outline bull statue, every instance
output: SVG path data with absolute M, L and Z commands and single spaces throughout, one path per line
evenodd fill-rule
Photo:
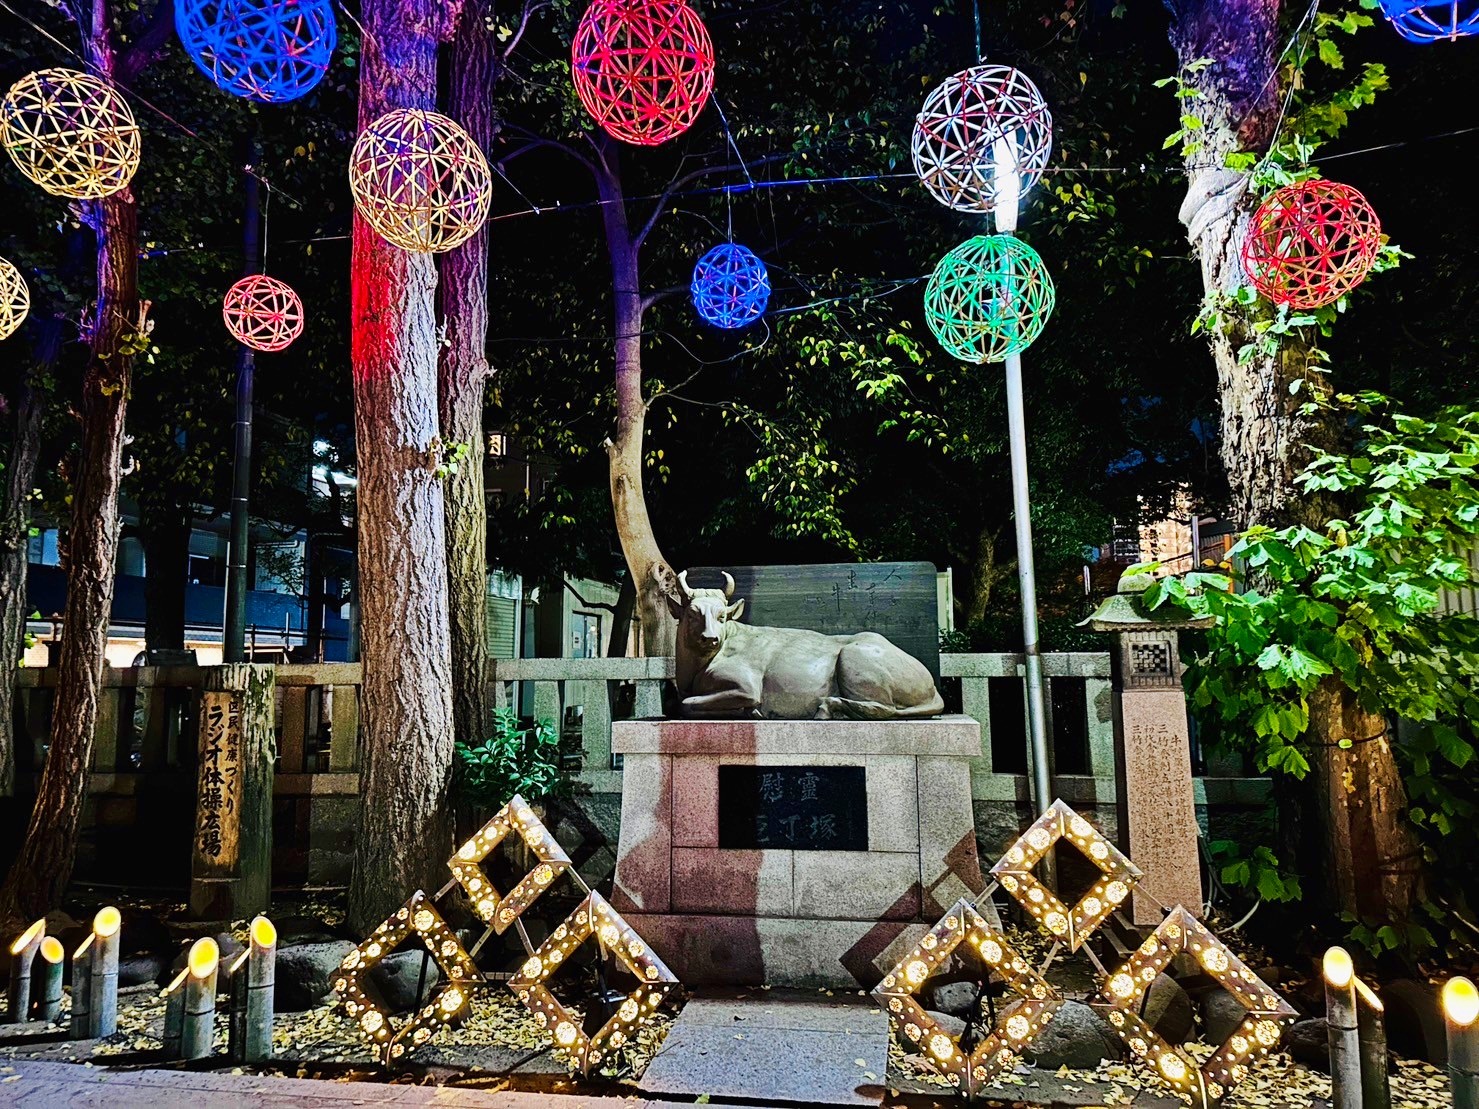
M 689 588 L 684 571 L 664 591 L 677 624 L 676 681 L 684 717 L 808 719 L 844 718 L 874 720 L 933 716 L 942 712 L 945 705 L 926 666 L 876 632 L 830 635 L 808 630 L 741 624 L 745 600 L 733 601 L 735 581 L 724 572 L 725 589 Z

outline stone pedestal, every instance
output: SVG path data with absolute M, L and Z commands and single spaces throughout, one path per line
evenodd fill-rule
M 622 816 L 613 903 L 686 984 L 871 986 L 949 905 L 984 888 L 977 856 L 969 776 L 970 760 L 981 755 L 979 724 L 968 716 L 953 717 L 885 722 L 640 720 L 614 723 L 611 749 L 624 757 Z M 787 842 L 788 846 L 734 846 L 748 833 L 736 823 L 738 782 L 785 807 L 760 820 L 758 843 Z M 826 850 L 835 829 L 852 829 L 847 850 Z M 818 782 L 844 782 L 848 791 L 812 798 Z M 809 775 L 806 768 L 853 768 L 850 772 Z M 721 772 L 724 767 L 758 768 L 757 772 Z

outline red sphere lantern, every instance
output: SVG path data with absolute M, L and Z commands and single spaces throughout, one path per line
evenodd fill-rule
M 693 124 L 713 90 L 715 61 L 711 39 L 697 13 L 683 0 L 594 0 L 579 23 L 572 45 L 572 79 L 582 104 L 600 126 L 618 140 L 638 145 L 656 145 L 679 135 Z
M 223 314 L 227 328 L 238 341 L 252 349 L 267 352 L 282 351 L 302 333 L 304 323 L 302 302 L 294 290 L 283 281 L 264 275 L 251 275 L 235 283 L 226 295 L 223 305 Z
M 1366 198 L 1353 187 L 1323 179 L 1314 179 L 1285 186 L 1270 195 L 1253 215 L 1242 251 L 1243 267 L 1256 290 L 1273 303 L 1299 309 L 1313 309 L 1333 303 L 1362 283 L 1380 252 L 1381 234 L 1379 219 Z

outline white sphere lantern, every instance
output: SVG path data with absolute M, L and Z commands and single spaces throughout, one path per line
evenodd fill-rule
M 1052 153 L 1052 117 L 1036 84 L 1015 68 L 985 63 L 957 73 L 940 84 L 927 97 L 915 123 L 912 141 L 913 165 L 926 189 L 943 204 L 956 210 L 991 214 L 1000 201 L 1011 201 L 1035 185 L 1046 168 Z M 1009 152 L 1014 165 L 1002 165 L 1001 152 Z

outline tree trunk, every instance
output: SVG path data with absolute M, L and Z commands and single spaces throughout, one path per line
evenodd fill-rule
M 969 599 L 965 611 L 964 627 L 968 628 L 983 618 L 997 581 L 1012 572 L 1010 565 L 1003 567 L 996 562 L 996 545 L 998 533 L 990 528 L 982 528 L 978 534 L 970 568 L 969 583 Z
M 14 732 L 14 671 L 23 652 L 26 617 L 31 610 L 27 598 L 28 547 L 30 520 L 29 502 L 39 457 L 44 400 L 38 385 L 39 371 L 56 363 L 62 340 L 62 321 L 52 318 L 38 319 L 32 367 L 23 371 L 12 401 L 15 416 L 13 441 L 5 470 L 5 481 L 0 508 L 0 646 L 3 678 L 0 682 L 0 796 L 12 796 L 16 766 Z
M 439 368 L 440 433 L 446 443 L 467 443 L 468 451 L 446 482 L 446 536 L 455 735 L 465 742 L 485 739 L 491 722 L 487 680 L 487 519 L 484 483 L 483 419 L 485 388 L 490 371 L 486 355 L 488 276 L 488 234 L 486 226 L 443 257 L 440 290 L 445 333 Z M 476 0 L 465 12 L 452 43 L 450 113 L 485 151 L 491 148 L 498 130 L 490 93 L 500 74 L 494 34 L 487 24 L 487 0 Z
M 608 642 L 607 657 L 626 657 L 636 610 L 636 590 L 630 573 L 623 576 L 612 616 L 612 628 Z
M 1279 62 L 1279 0 L 1167 0 L 1173 16 L 1170 37 L 1185 78 L 1201 95 L 1185 103 L 1201 119 L 1200 147 L 1186 158 L 1188 189 L 1180 216 L 1201 262 L 1205 292 L 1210 296 L 1230 294 L 1246 283 L 1240 251 L 1257 201 L 1248 175 L 1225 167 L 1230 152 L 1263 152 L 1274 136 L 1284 91 L 1275 75 Z M 1322 373 L 1310 366 L 1308 345 L 1285 335 L 1275 353 L 1257 353 L 1240 365 L 1237 351 L 1255 338 L 1252 326 L 1266 305 L 1247 311 L 1224 305 L 1224 328 L 1209 331 L 1221 405 L 1221 456 L 1231 492 L 1231 517 L 1238 526 L 1302 524 L 1323 529 L 1331 506 L 1322 498 L 1295 499 L 1294 479 L 1311 457 L 1310 445 L 1330 446 L 1340 431 L 1329 416 L 1302 414 L 1307 400 L 1331 391 Z M 1343 738 L 1361 739 L 1385 731 L 1381 721 L 1351 704 L 1348 693 L 1331 678 L 1310 701 L 1310 731 L 1323 786 L 1320 804 L 1324 857 L 1290 860 L 1306 873 L 1325 872 L 1335 908 L 1380 921 L 1404 919 L 1412 906 L 1418 860 L 1398 770 L 1387 738 L 1359 743 L 1348 753 L 1329 745 Z M 1201 58 L 1213 63 L 1193 74 L 1186 68 Z
M 362 933 L 374 927 L 417 889 L 440 886 L 452 836 L 448 797 L 453 755 L 451 658 L 448 643 L 448 587 L 443 486 L 434 473 L 433 441 L 437 438 L 437 331 L 434 303 L 436 272 L 430 255 L 407 253 L 387 243 L 356 213 L 352 239 L 352 345 L 358 469 L 359 579 L 362 619 L 364 757 L 361 772 L 361 810 L 350 899 L 350 924 Z M 366 51 L 361 71 L 359 121 L 362 128 L 393 108 L 435 109 L 437 43 L 452 31 L 460 5 L 434 0 L 367 0 L 362 6 Z
M 1184 103 L 1204 124 L 1197 132 L 1201 146 L 1185 158 L 1189 187 L 1179 214 L 1201 263 L 1205 293 L 1211 296 L 1230 294 L 1246 283 L 1240 250 L 1258 200 L 1247 173 L 1225 168 L 1226 155 L 1246 151 L 1262 152 L 1273 137 L 1283 91 L 1277 78 L 1280 0 L 1171 0 L 1171 41 L 1186 79 L 1201 95 Z M 1303 378 L 1310 390 L 1322 389 L 1322 375 L 1309 369 L 1305 348 L 1287 336 L 1278 355 L 1259 353 L 1240 365 L 1237 351 L 1253 339 L 1252 325 L 1265 306 L 1248 313 L 1231 307 L 1223 312 L 1224 328 L 1209 331 L 1221 403 L 1220 446 L 1231 495 L 1231 516 L 1240 527 L 1286 524 L 1294 478 L 1310 457 L 1305 444 L 1326 434 L 1316 419 L 1300 414 L 1309 393 L 1291 393 L 1291 384 Z M 1213 62 L 1192 75 L 1186 68 L 1202 58 Z
M 1338 677 L 1325 678 L 1310 699 L 1311 737 L 1318 746 L 1312 761 L 1315 783 L 1325 804 L 1317 807 L 1324 842 L 1327 846 L 1326 893 L 1330 903 L 1364 920 L 1384 923 L 1409 919 L 1418 901 L 1421 883 L 1421 847 L 1406 815 L 1407 793 L 1394 759 L 1387 726 L 1382 717 L 1364 711 Z
M 145 555 L 145 641 L 147 650 L 183 649 L 185 641 L 186 593 L 193 512 L 188 506 L 162 506 L 150 504 L 143 506 L 138 531 Z
M 66 558 L 68 585 L 49 748 L 25 838 L 0 894 L 0 928 L 38 917 L 58 906 L 71 875 L 91 766 L 113 591 L 118 534 L 117 505 L 131 364 L 128 343 L 136 341 L 144 320 L 137 293 L 137 210 L 131 190 L 125 189 L 102 200 L 85 204 L 85 218 L 97 235 L 97 301 L 92 326 L 91 355 L 82 383 L 80 449 L 71 471 L 72 515 Z M 89 62 L 106 77 L 112 72 L 113 52 L 106 19 L 97 19 L 89 44 Z
M 676 625 L 669 612 L 664 593 L 677 582 L 657 543 L 645 501 L 643 477 L 646 404 L 642 389 L 641 342 L 643 307 L 639 279 L 639 247 L 629 227 L 614 142 L 603 147 L 604 164 L 598 167 L 597 180 L 610 261 L 613 273 L 617 421 L 614 436 L 607 444 L 610 469 L 610 488 L 618 537 L 636 590 L 636 604 L 642 630 L 642 654 L 648 657 L 670 656 L 675 653 Z

